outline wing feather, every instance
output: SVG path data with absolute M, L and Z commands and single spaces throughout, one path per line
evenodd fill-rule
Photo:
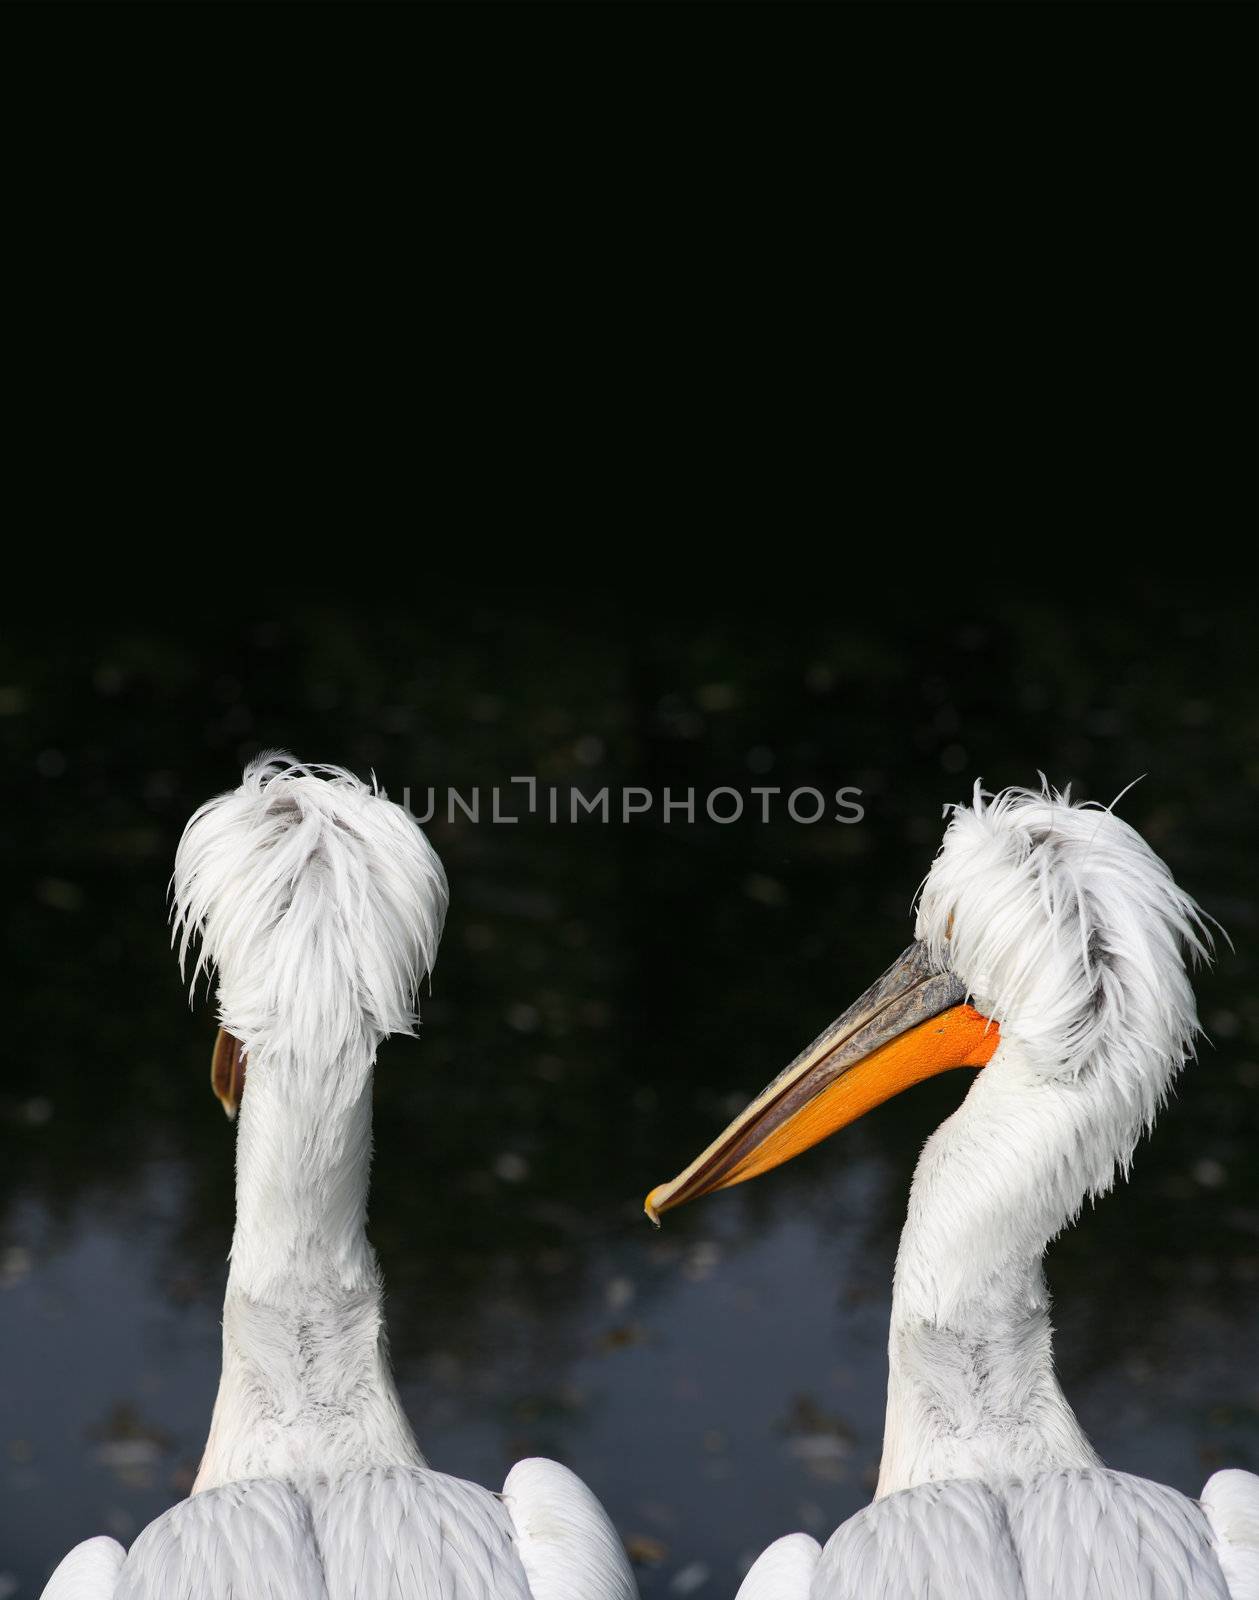
M 110 1539 L 93 1539 L 71 1551 L 52 1577 L 42 1600 L 303 1600 L 629 1600 L 637 1600 L 636 1586 L 623 1547 L 598 1501 L 573 1473 L 553 1462 L 532 1459 L 513 1468 L 501 1497 L 478 1486 L 428 1469 L 378 1468 L 296 1488 L 275 1480 L 256 1480 L 209 1489 L 170 1509 L 141 1532 L 128 1556 Z
M 384 1466 L 313 1486 L 306 1492 L 322 1555 L 329 1600 L 531 1600 L 524 1568 L 515 1548 L 512 1523 L 500 1499 L 480 1486 L 428 1469 Z
M 928 1595 L 934 1600 L 1027 1600 L 1002 1501 L 989 1485 L 977 1479 L 925 1484 L 881 1499 L 843 1524 L 825 1545 L 814 1582 L 813 1595 L 819 1600 L 898 1600 Z
M 1112 1600 L 1230 1600 L 1224 1577 L 1214 1553 L 1208 1523 L 1197 1503 L 1162 1484 L 1101 1468 L 1044 1474 L 1024 1482 L 1011 1482 L 1001 1486 L 1029 1600 L 1072 1600 L 1081 1595 L 1103 1594 Z
M 123 1547 L 110 1537 L 98 1536 L 77 1545 L 62 1560 L 50 1578 L 41 1595 L 41 1600 L 113 1600 L 121 1567 L 125 1558 Z
M 504 1485 L 503 1502 L 514 1529 L 517 1552 L 528 1576 L 530 1600 L 637 1600 L 638 1591 L 624 1547 L 601 1504 L 580 1478 L 559 1463 L 532 1457 L 515 1464 Z
M 1230 1600 L 1259 1600 L 1259 1476 L 1231 1468 L 1215 1473 L 1204 1488 L 1200 1503 L 1211 1527 L 1216 1554 L 1227 1582 Z
M 814 1579 L 822 1549 L 816 1540 L 801 1532 L 781 1538 L 767 1548 L 752 1566 L 739 1589 L 736 1600 L 830 1600 L 825 1590 L 814 1587 Z
M 1166 1486 L 1101 1468 L 1046 1473 L 1021 1481 L 953 1480 L 926 1484 L 883 1498 L 848 1520 L 826 1543 L 809 1586 L 794 1589 L 770 1576 L 769 1557 L 791 1540 L 770 1548 L 749 1574 L 738 1600 L 876 1600 L 1098 1600 L 1259 1600 L 1259 1479 L 1247 1473 L 1218 1473 L 1207 1486 L 1201 1505 Z
M 147 1526 L 138 1537 L 123 1564 L 114 1600 L 221 1600 L 228 1595 L 243 1600 L 329 1600 L 311 1519 L 305 1502 L 293 1489 L 275 1480 L 255 1480 L 220 1486 L 179 1503 Z

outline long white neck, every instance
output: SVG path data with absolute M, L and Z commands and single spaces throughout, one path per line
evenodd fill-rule
M 1056 1381 L 1043 1255 L 1048 1242 L 1074 1216 L 1087 1190 L 1114 1164 L 1114 1155 L 1088 1146 L 1093 1094 L 1087 1086 L 1045 1082 L 1026 1070 L 1004 1044 L 958 1110 L 929 1140 L 917 1168 L 897 1260 L 889 1348 L 889 1384 L 883 1455 L 877 1498 L 935 1479 L 1016 1477 L 1053 1468 L 1089 1466 L 1099 1462 Z
M 197 937 L 202 944 L 195 971 L 216 967 L 220 1018 L 248 1058 L 237 1143 L 237 1217 L 223 1320 L 223 1368 L 209 1439 L 194 1490 L 258 1475 L 308 1481 L 371 1466 L 422 1463 L 401 1408 L 388 1364 L 378 1268 L 364 1231 L 371 1137 L 371 1082 L 376 1046 L 388 1035 L 414 1033 L 418 977 L 432 970 L 448 898 L 444 871 L 412 816 L 341 768 L 304 766 L 281 752 L 251 761 L 239 787 L 204 804 L 188 822 L 175 858 L 173 919 L 182 962 Z
M 388 1362 L 379 1270 L 365 1231 L 371 1140 L 372 1054 L 366 1049 L 332 1061 L 286 1055 L 250 1060 L 240 1109 L 237 1151 L 237 1215 L 223 1318 L 223 1370 L 209 1437 L 194 1492 L 243 1478 L 272 1477 L 302 1481 L 375 1465 L 424 1464 L 399 1401 Z

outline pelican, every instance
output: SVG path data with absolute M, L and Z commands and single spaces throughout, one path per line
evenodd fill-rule
M 192 977 L 216 967 L 221 1030 L 213 1058 L 212 1085 L 237 1125 L 236 1225 L 223 1314 L 223 1365 L 208 1441 L 190 1497 L 145 1527 L 127 1553 L 112 1538 L 92 1538 L 71 1551 L 50 1579 L 43 1600 L 614 1600 L 635 1600 L 637 1590 L 621 1545 L 599 1502 L 572 1471 L 537 1458 L 514 1465 L 500 1495 L 428 1468 L 402 1409 L 387 1357 L 380 1271 L 365 1232 L 374 1058 L 382 1038 L 415 1031 L 417 981 L 433 967 L 448 898 L 442 865 L 409 813 L 343 770 L 275 754 L 251 762 L 240 787 L 201 806 L 183 832 L 173 878 L 174 923 L 182 968 L 192 939 L 202 943 Z
M 955 807 L 918 901 L 915 943 L 676 1178 L 648 1195 L 649 1216 L 753 1177 L 787 1160 L 913 1084 L 951 1068 L 979 1069 L 960 1107 L 927 1141 L 917 1166 L 895 1268 L 883 1454 L 875 1501 L 840 1526 L 824 1547 L 802 1533 L 777 1541 L 751 1568 L 737 1600 L 1259 1600 L 1259 1478 L 1239 1470 L 1215 1473 L 1198 1502 L 1159 1484 L 1103 1467 L 1055 1380 L 1043 1259 L 1048 1243 L 1123 1172 L 1193 1048 L 1199 1025 L 1185 962 L 1208 953 L 1203 915 L 1140 836 L 1109 809 L 1070 803 L 1070 793 L 1011 789 L 991 797 L 977 785 L 971 805 Z

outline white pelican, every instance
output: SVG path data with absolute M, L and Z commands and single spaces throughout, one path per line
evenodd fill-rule
M 956 808 L 919 900 L 915 943 L 679 1176 L 647 1198 L 652 1220 L 674 1205 L 766 1172 L 926 1076 L 957 1067 L 981 1068 L 963 1103 L 927 1142 L 917 1166 L 896 1265 L 889 1345 L 889 1383 L 881 1472 L 874 1503 L 845 1522 L 823 1548 L 801 1533 L 773 1544 L 749 1571 L 738 1600 L 1259 1600 L 1259 1477 L 1233 1470 L 1215 1474 L 1198 1502 L 1152 1482 L 1104 1468 L 1055 1381 L 1043 1256 L 1048 1243 L 1123 1171 L 1192 1049 L 1198 1026 L 1185 960 L 1206 953 L 1201 913 L 1137 833 L 1106 809 L 1070 804 L 1068 795 L 1010 789 L 992 799 L 976 787 L 973 806 Z
M 111 1538 L 93 1538 L 70 1552 L 49 1581 L 43 1600 L 632 1600 L 637 1590 L 621 1544 L 597 1500 L 573 1473 L 552 1461 L 526 1460 L 513 1467 L 500 1495 L 427 1468 L 401 1407 L 387 1356 L 380 1271 L 365 1232 L 374 1057 L 384 1036 L 414 1032 L 417 980 L 433 966 L 448 897 L 443 867 L 410 814 L 339 768 L 303 766 L 275 754 L 252 762 L 240 787 L 207 803 L 190 819 L 177 853 L 173 890 L 181 964 L 194 935 L 202 940 L 197 969 L 217 967 L 221 1028 L 211 1078 L 230 1116 L 239 1105 L 236 1221 L 223 1317 L 223 1368 L 208 1441 L 191 1496 L 148 1525 L 127 1553 Z

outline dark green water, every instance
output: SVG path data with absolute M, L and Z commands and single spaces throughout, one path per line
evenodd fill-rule
M 1195 1492 L 1218 1464 L 1259 1467 L 1259 1033 L 1253 828 L 1259 782 L 1254 649 L 1246 607 L 1162 593 L 1114 611 L 1041 607 L 1020 591 L 1007 605 L 929 607 L 889 627 L 743 610 L 718 624 L 612 614 L 587 597 L 523 603 L 447 595 L 440 615 L 288 608 L 183 634 L 123 620 L 11 631 L 0 651 L 8 1042 L 0 1116 L 0 1594 L 30 1600 L 67 1546 L 96 1531 L 128 1538 L 189 1488 L 216 1390 L 219 1312 L 232 1219 L 232 1134 L 207 1088 L 211 1011 L 190 1014 L 165 934 L 165 891 L 177 835 L 196 803 L 237 781 L 242 758 L 271 744 L 367 771 L 422 811 L 427 787 L 489 790 L 525 773 L 562 790 L 643 785 L 657 796 L 651 813 L 625 824 L 435 820 L 428 829 L 451 877 L 451 915 L 420 1042 L 391 1042 L 380 1055 L 371 1231 L 385 1268 L 394 1354 L 407 1407 L 432 1464 L 495 1486 L 520 1454 L 553 1453 L 590 1481 L 638 1555 L 643 1596 L 729 1596 L 746 1561 L 773 1537 L 801 1526 L 823 1535 L 868 1499 L 879 1453 L 892 1259 L 917 1147 L 967 1087 L 960 1073 L 926 1085 L 763 1181 L 680 1212 L 653 1234 L 640 1204 L 909 941 L 911 900 L 939 838 L 942 806 L 971 788 L 1048 778 L 1103 801 L 1146 773 L 1121 807 L 1236 942 L 1198 986 L 1211 1041 L 1138 1158 L 1131 1184 L 1088 1214 L 1050 1254 L 1064 1386 L 1107 1461 Z M 756 785 L 862 788 L 862 822 L 792 823 L 779 796 L 770 823 L 661 820 L 660 791 Z

